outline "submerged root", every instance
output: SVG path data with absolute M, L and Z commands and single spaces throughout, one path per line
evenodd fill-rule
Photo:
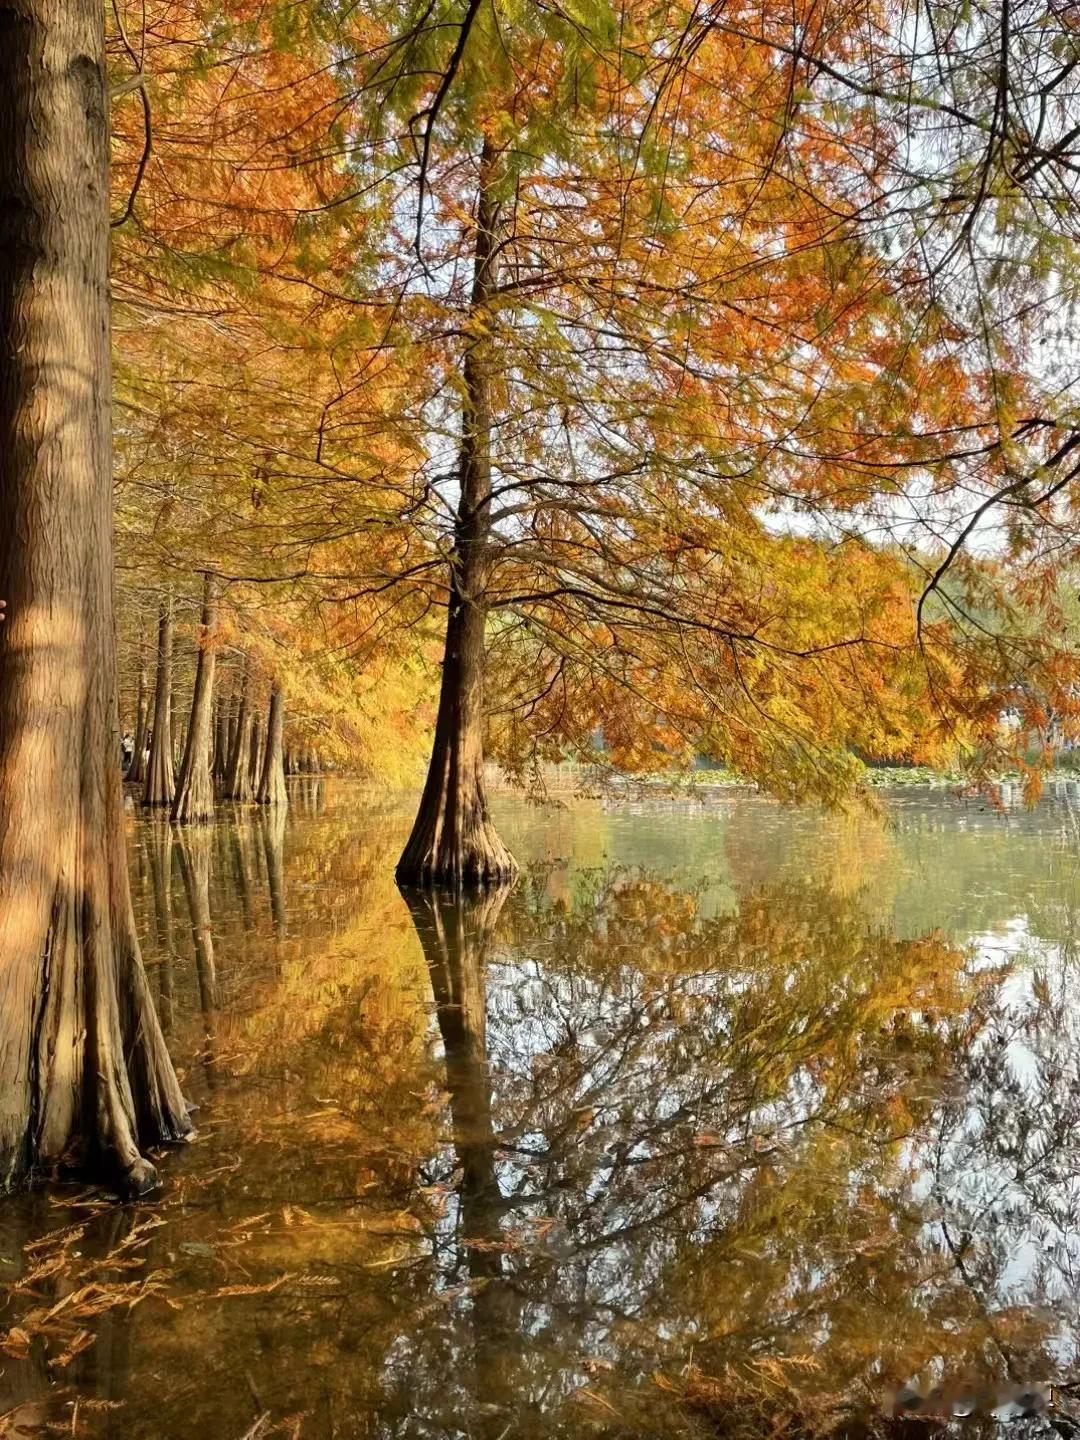
M 106 906 L 86 905 L 58 904 L 37 961 L 26 951 L 20 963 L 32 1003 L 29 1021 L 10 1015 L 0 1165 L 6 1188 L 30 1177 L 65 1170 L 104 1184 L 130 1199 L 157 1186 L 156 1169 L 142 1152 L 146 1147 L 182 1141 L 192 1133 L 192 1122 L 167 1051 L 131 928 L 113 921 Z

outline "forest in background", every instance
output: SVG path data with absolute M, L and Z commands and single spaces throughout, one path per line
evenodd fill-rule
M 616 769 L 649 772 L 705 755 L 788 797 L 838 798 L 860 779 L 857 757 L 982 770 L 1035 759 L 1048 730 L 1068 738 L 1075 715 L 1069 487 L 1073 478 L 1073 29 L 1068 13 L 989 5 L 960 14 L 859 3 L 804 8 L 496 5 L 210 7 L 174 1 L 111 13 L 112 257 L 121 696 L 130 729 L 152 688 L 158 605 L 171 596 L 178 638 L 177 723 L 185 729 L 205 572 L 220 578 L 218 707 L 237 707 L 246 683 L 264 725 L 272 682 L 286 692 L 286 747 L 396 782 L 419 778 L 435 715 L 448 604 L 481 621 L 483 658 L 467 638 L 439 742 L 448 755 L 486 753 L 525 781 L 546 761 L 594 757 L 598 735 Z

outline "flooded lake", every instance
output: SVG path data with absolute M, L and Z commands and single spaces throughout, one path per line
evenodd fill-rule
M 554 811 L 497 798 L 498 825 L 523 867 L 514 890 L 465 904 L 397 891 L 392 870 L 411 818 L 409 806 L 341 780 L 297 780 L 280 823 L 250 809 L 206 832 L 180 835 L 159 821 L 129 819 L 131 874 L 147 969 L 188 1097 L 197 1104 L 198 1140 L 162 1158 L 163 1190 L 153 1202 L 119 1207 L 80 1187 L 37 1191 L 0 1202 L 0 1434 L 166 1440 L 181 1437 L 329 1437 L 766 1436 L 865 1431 L 899 1387 L 945 1385 L 945 1403 L 986 1413 L 1026 1386 L 1059 1383 L 1063 1418 L 1080 1371 L 1080 1023 L 1080 801 L 1062 788 L 1029 814 L 915 789 L 888 796 L 885 820 L 791 811 L 737 791 L 700 803 L 579 801 Z

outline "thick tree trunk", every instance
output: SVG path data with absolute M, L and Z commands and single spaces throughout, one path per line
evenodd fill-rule
M 235 726 L 223 792 L 226 798 L 242 801 L 250 800 L 251 796 L 249 781 L 249 767 L 252 719 L 250 700 L 250 675 L 246 666 L 236 712 Z
M 172 682 L 172 596 L 166 593 L 161 602 L 159 617 L 156 674 L 150 749 L 145 780 L 143 806 L 154 807 L 171 805 L 175 788 L 171 726 Z
M 439 706 L 428 776 L 410 837 L 396 869 L 400 883 L 461 888 L 503 884 L 516 874 L 516 863 L 497 834 L 488 811 L 484 775 L 483 728 L 484 612 L 460 594 L 456 582 L 452 586 Z
M 491 431 L 491 344 L 487 311 L 496 282 L 498 208 L 494 193 L 496 153 L 491 142 L 485 139 L 480 167 L 471 316 L 472 334 L 462 363 L 466 397 L 460 457 L 461 488 L 451 568 L 445 650 L 434 741 L 427 778 L 412 832 L 397 866 L 398 881 L 405 884 L 460 888 L 504 883 L 516 873 L 515 861 L 500 839 L 489 816 L 485 786 L 483 753 L 485 636 L 490 569 Z
M 142 639 L 139 641 L 139 664 L 137 682 L 136 721 L 133 736 L 133 748 L 131 761 L 124 778 L 130 783 L 142 783 L 145 775 L 145 765 L 144 754 L 146 746 L 148 711 L 146 700 L 146 670 Z
M 285 807 L 289 803 L 285 781 L 283 748 L 284 698 L 280 685 L 275 682 L 271 692 L 263 766 L 256 798 L 258 803 L 276 807 Z
M 107 209 L 108 135 L 103 10 L 95 0 L 22 0 L 0 9 L 0 544 L 0 592 L 9 606 L 0 641 L 0 1184 L 71 1161 L 131 1193 L 150 1187 L 155 1174 L 139 1147 L 182 1138 L 191 1126 L 152 1003 L 135 933 L 124 848 L 113 615 Z
M 216 663 L 217 591 L 215 579 L 208 571 L 205 576 L 198 652 L 190 720 L 184 754 L 172 809 L 172 820 L 177 823 L 206 823 L 213 820 L 215 796 L 211 765 L 213 687 Z

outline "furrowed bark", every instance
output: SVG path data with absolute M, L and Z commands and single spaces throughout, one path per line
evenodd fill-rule
M 175 786 L 171 724 L 172 684 L 172 597 L 167 593 L 161 601 L 159 616 L 155 692 L 152 716 L 152 731 L 142 805 L 149 807 L 167 806 L 172 804 Z
M 486 795 L 483 752 L 485 639 L 490 564 L 491 436 L 493 419 L 491 396 L 491 343 L 487 313 L 496 283 L 498 208 L 495 196 L 496 151 L 485 138 L 480 164 L 471 315 L 473 330 L 462 362 L 466 398 L 460 456 L 461 487 L 451 567 L 444 661 L 432 754 L 416 820 L 395 872 L 401 884 L 464 888 L 506 883 L 516 872 L 516 864 L 491 822 Z
M 184 1136 L 191 1126 L 152 1003 L 135 933 L 124 846 L 113 610 L 108 261 L 108 132 L 103 9 L 93 0 L 21 0 L 0 8 L 0 486 L 0 592 L 9 607 L 0 642 L 0 1187 L 69 1161 L 131 1193 L 150 1187 L 155 1172 L 139 1148 Z
M 211 771 L 212 713 L 213 691 L 216 662 L 217 590 L 215 578 L 208 572 L 205 576 L 198 653 L 190 720 L 184 754 L 172 809 L 172 820 L 177 823 L 206 823 L 213 820 L 215 796 Z

